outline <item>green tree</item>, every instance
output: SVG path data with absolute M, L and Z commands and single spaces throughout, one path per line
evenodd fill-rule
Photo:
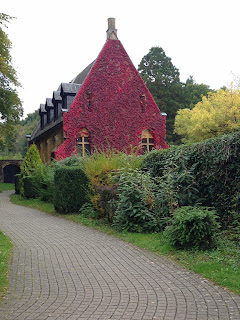
M 179 110 L 176 117 L 175 126 L 175 132 L 183 137 L 183 142 L 198 142 L 209 138 L 218 136 L 223 134 L 235 132 L 240 130 L 240 89 L 235 89 L 231 88 L 226 90 L 221 89 L 214 93 L 209 93 L 207 97 L 203 97 L 202 101 L 198 102 L 192 110 L 186 109 Z
M 35 169 L 39 167 L 39 166 L 42 162 L 40 157 L 39 152 L 35 144 L 32 144 L 28 150 L 26 155 L 22 163 L 21 168 L 21 173 L 23 176 L 27 176 L 33 173 Z
M 185 108 L 187 108 L 192 109 L 197 103 L 201 101 L 203 96 L 207 96 L 209 92 L 215 92 L 214 90 L 210 89 L 210 87 L 208 85 L 204 84 L 197 84 L 193 77 L 194 76 L 189 76 L 184 86 L 184 104 Z
M 11 41 L 9 40 L 8 35 L 4 32 L 3 27 L 7 27 L 6 24 L 10 22 L 13 18 L 5 14 L 0 13 L 0 122 L 1 120 L 0 129 L 0 133 L 1 137 L 7 135 L 11 130 L 9 129 L 12 124 L 22 116 L 23 110 L 21 102 L 16 91 L 16 87 L 20 86 L 17 78 L 17 74 L 15 70 L 12 65 L 12 58 L 10 52 L 12 45 Z M 2 138 L 0 140 L 0 148 L 2 148 L 6 145 L 6 141 Z
M 179 71 L 172 63 L 171 58 L 167 57 L 164 51 L 161 47 L 152 47 L 147 55 L 143 57 L 138 67 L 139 72 L 146 84 L 161 111 L 167 113 L 166 125 L 167 133 L 166 138 L 167 142 L 171 144 L 173 143 L 177 144 L 180 142 L 180 138 L 174 132 L 174 124 L 175 116 L 178 110 L 184 106 L 183 86 L 180 80 L 180 75 Z

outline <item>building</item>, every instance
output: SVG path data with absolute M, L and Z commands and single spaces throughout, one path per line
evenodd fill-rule
M 53 92 L 53 97 L 46 100 L 46 104 L 41 104 L 39 109 L 40 121 L 31 136 L 30 143 L 36 143 L 43 161 L 48 162 L 51 158 L 62 159 L 77 153 L 84 155 L 89 154 L 95 150 L 104 150 L 112 148 L 126 152 L 130 152 L 132 148 L 139 147 L 139 153 L 151 151 L 152 149 L 169 148 L 164 139 L 165 135 L 166 114 L 161 114 L 153 98 L 118 38 L 114 18 L 108 18 L 107 41 L 97 58 L 73 80 L 69 83 L 62 83 L 57 90 Z

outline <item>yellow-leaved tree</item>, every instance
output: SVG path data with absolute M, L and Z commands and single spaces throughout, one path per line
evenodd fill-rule
M 192 110 L 188 109 L 182 109 L 178 111 L 175 120 L 175 133 L 182 135 L 182 142 L 197 142 L 224 134 L 240 131 L 240 89 L 235 89 L 233 87 L 225 90 L 221 89 L 213 93 L 209 93 L 207 97 L 203 97 L 202 101 L 198 102 Z

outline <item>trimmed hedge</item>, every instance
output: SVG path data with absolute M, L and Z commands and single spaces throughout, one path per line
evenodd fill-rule
M 22 178 L 23 182 L 23 186 L 24 192 L 25 197 L 29 199 L 30 198 L 37 198 L 39 195 L 38 188 L 36 187 L 35 180 L 33 176 L 26 176 Z
M 83 204 L 90 202 L 90 197 L 89 180 L 85 173 L 81 168 L 75 167 L 68 167 L 64 166 L 56 169 L 54 177 L 54 206 L 57 211 L 61 213 L 73 213 L 79 211 Z
M 220 137 L 206 140 L 200 143 L 188 146 L 182 146 L 171 148 L 167 150 L 163 150 L 153 151 L 144 158 L 142 165 L 144 169 L 150 171 L 151 175 L 155 177 L 162 177 L 167 168 L 173 170 L 178 167 L 178 173 L 182 173 L 186 170 L 190 170 L 194 178 L 195 187 L 198 191 L 199 202 L 204 206 L 211 207 L 215 207 L 223 225 L 227 226 L 233 219 L 232 212 L 239 213 L 240 209 L 240 132 L 232 134 L 224 135 Z M 183 205 L 190 205 L 186 203 Z
M 16 194 L 20 194 L 21 185 L 20 184 L 21 174 L 16 174 L 15 177 L 15 192 Z

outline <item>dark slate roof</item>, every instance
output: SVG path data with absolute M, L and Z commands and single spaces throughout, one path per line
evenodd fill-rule
M 53 91 L 53 99 L 52 97 L 53 102 L 58 101 L 58 102 L 62 101 L 62 98 L 60 94 L 60 91 Z
M 52 98 L 46 98 L 45 108 L 46 110 L 50 108 L 53 108 L 54 106 L 52 102 Z
M 39 113 L 39 114 L 42 113 L 46 113 L 47 112 L 45 108 L 45 104 L 40 104 Z
M 77 94 L 77 93 L 79 90 L 81 86 L 80 84 L 72 83 L 61 83 L 61 96 L 63 96 L 65 94 L 69 94 L 73 95 Z
M 91 70 L 96 60 L 95 60 L 91 63 L 80 73 L 70 82 L 72 83 L 83 84 L 84 81 Z

